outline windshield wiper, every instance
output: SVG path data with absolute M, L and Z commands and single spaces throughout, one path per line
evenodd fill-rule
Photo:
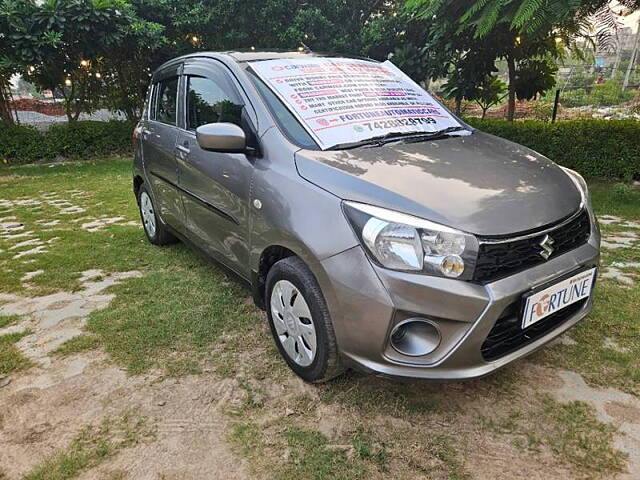
M 462 130 L 466 130 L 466 128 L 459 126 L 454 127 L 450 127 L 436 131 L 430 132 L 390 132 L 384 135 L 373 137 L 359 141 L 338 144 L 331 147 L 327 150 L 343 150 L 356 148 L 368 145 L 379 147 L 392 142 L 403 140 L 409 142 L 414 142 L 427 140 L 442 137 L 449 133 Z
M 446 136 L 450 133 L 463 130 L 468 131 L 470 130 L 460 126 L 455 127 L 447 127 L 447 128 L 432 132 L 425 132 L 407 139 L 405 143 L 415 143 L 420 141 L 431 140 L 442 137 Z
M 407 135 L 414 135 L 414 133 L 398 132 L 389 132 L 389 133 L 382 135 L 369 138 L 354 142 L 350 142 L 338 144 L 331 147 L 327 150 L 340 150 L 356 148 L 362 146 L 369 145 L 380 146 L 388 142 L 397 140 Z

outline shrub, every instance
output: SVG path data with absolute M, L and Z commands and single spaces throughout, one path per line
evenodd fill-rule
M 57 157 L 80 158 L 113 153 L 126 153 L 131 151 L 131 137 L 133 126 L 131 122 L 121 121 L 98 122 L 92 121 L 83 121 L 70 124 L 65 123 L 53 125 L 45 132 L 38 131 L 34 127 L 0 124 L 0 161 L 7 163 L 26 163 L 44 160 L 50 160 Z
M 575 107 L 584 106 L 589 104 L 589 98 L 584 88 L 579 88 L 572 90 L 567 90 L 561 94 L 560 103 L 564 106 L 570 108 Z
M 593 119 L 564 121 L 553 123 L 531 120 L 515 122 L 509 122 L 504 120 L 468 118 L 468 123 L 481 130 L 527 146 L 546 156 L 561 165 L 574 169 L 587 177 L 604 177 L 629 179 L 640 177 L 640 122 L 633 120 L 597 120 Z
M 42 133 L 31 127 L 9 125 L 0 123 L 0 161 L 6 162 L 28 162 L 46 156 L 46 149 L 43 142 Z
M 532 102 L 532 108 L 531 112 L 533 116 L 536 120 L 551 120 L 553 112 L 553 102 L 540 101 Z
M 616 183 L 613 188 L 613 192 L 614 196 L 624 200 L 632 198 L 632 190 L 631 186 L 625 183 Z
M 591 100 L 594 105 L 607 106 L 616 105 L 627 101 L 633 99 L 633 92 L 629 90 L 623 91 L 620 84 L 611 80 L 609 80 L 601 84 L 594 86 L 592 91 Z

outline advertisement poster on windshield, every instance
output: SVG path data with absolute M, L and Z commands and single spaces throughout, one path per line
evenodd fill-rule
M 451 127 L 460 127 L 459 122 L 417 84 L 389 61 L 382 63 L 355 59 L 320 58 L 281 59 L 252 62 L 251 66 L 255 73 L 270 87 L 298 118 L 309 133 L 323 149 L 399 132 L 432 132 Z

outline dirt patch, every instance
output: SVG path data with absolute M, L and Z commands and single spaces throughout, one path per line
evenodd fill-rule
M 605 405 L 605 409 L 606 413 L 619 422 L 628 423 L 637 423 L 640 418 L 640 407 L 616 401 L 614 401 Z
M 468 465 L 472 467 L 473 478 L 482 479 L 489 478 L 501 480 L 526 479 L 546 480 L 556 478 L 575 478 L 568 469 L 558 465 L 552 456 L 547 453 L 531 455 L 512 443 L 505 442 L 503 438 L 493 438 L 482 431 L 477 431 L 472 437 L 473 441 L 478 441 L 478 449 L 473 449 L 468 459 Z
M 169 478 L 247 478 L 244 460 L 237 458 L 224 441 L 227 424 L 224 410 L 242 402 L 246 394 L 236 380 L 215 378 L 210 375 L 184 377 L 178 380 L 162 378 L 158 373 L 132 377 L 110 363 L 106 354 L 93 350 L 65 357 L 51 356 L 51 352 L 65 341 L 83 333 L 82 328 L 90 312 L 107 306 L 114 296 L 103 291 L 126 279 L 140 276 L 139 272 L 105 274 L 97 269 L 83 272 L 81 279 L 82 289 L 76 292 L 61 292 L 41 297 L 27 297 L 5 294 L 1 295 L 0 313 L 23 315 L 21 322 L 1 330 L 0 334 L 28 330 L 34 331 L 15 345 L 37 364 L 27 372 L 13 377 L 11 383 L 0 389 L 0 463 L 3 467 L 4 478 L 18 479 L 46 460 L 66 449 L 83 428 L 132 410 L 144 417 L 155 433 L 152 438 L 123 449 L 94 468 L 83 473 L 80 478 L 127 478 L 146 479 Z
M 600 389 L 590 387 L 579 374 L 568 371 L 559 371 L 558 374 L 564 383 L 559 389 L 553 391 L 553 395 L 561 401 L 572 401 L 577 400 L 588 403 L 595 408 L 599 421 L 613 425 L 621 432 L 616 437 L 614 446 L 629 455 L 628 472 L 618 478 L 625 479 L 636 479 L 640 477 L 640 400 L 636 397 L 612 388 Z
M 609 232 L 604 233 L 601 243 L 602 247 L 611 250 L 627 248 L 632 248 L 638 245 L 640 238 L 637 232 L 626 230 L 619 230 L 621 231 Z M 605 225 L 617 228 L 636 229 L 640 229 L 640 222 L 628 220 L 625 220 L 619 217 L 611 215 L 598 216 L 599 223 Z
M 124 217 L 120 216 L 116 217 L 109 217 L 104 215 L 96 219 L 90 219 L 90 217 L 85 218 L 84 220 L 91 220 L 85 222 L 81 224 L 81 228 L 87 231 L 92 232 L 100 231 L 111 225 L 115 225 L 134 226 L 139 227 L 141 223 L 134 221 L 127 221 Z
M 12 200 L 6 199 L 0 199 L 0 208 L 11 209 L 18 207 L 28 208 L 30 210 L 39 210 L 44 206 L 52 207 L 58 210 L 58 214 L 66 215 L 76 213 L 80 213 L 86 211 L 85 207 L 76 204 L 65 198 L 62 198 L 60 193 L 56 192 L 47 192 L 35 197 L 20 197 Z M 83 199 L 88 197 L 88 193 L 78 190 L 68 190 L 64 195 L 76 199 L 78 198 Z
M 617 281 L 621 283 L 627 287 L 633 286 L 634 282 L 634 275 L 626 273 L 622 271 L 618 268 L 614 266 L 605 267 L 605 270 L 600 275 L 602 279 L 612 279 Z
M 126 279 L 141 276 L 140 272 L 122 272 L 103 276 L 101 271 L 88 271 L 81 274 L 82 290 L 74 292 L 61 292 L 39 297 L 27 297 L 13 296 L 8 302 L 0 306 L 0 315 L 22 315 L 24 320 L 1 331 L 0 334 L 28 331 L 34 332 L 20 340 L 16 345 L 28 358 L 46 367 L 51 363 L 50 353 L 68 340 L 80 334 L 88 316 L 92 311 L 105 308 L 114 297 L 114 294 L 103 294 L 104 290 Z
M 631 232 L 619 232 L 614 234 L 604 235 L 604 236 L 601 242 L 602 247 L 610 249 L 632 248 L 640 239 L 639 237 Z
M 620 217 L 612 215 L 603 215 L 597 217 L 600 224 L 607 225 L 618 225 L 623 227 L 632 228 L 640 228 L 640 222 L 629 220 L 625 220 Z
M 120 369 L 109 365 L 104 354 L 89 352 L 66 359 L 56 360 L 46 373 L 53 382 L 41 383 L 42 368 L 22 376 L 0 391 L 0 403 L 5 407 L 0 432 L 0 464 L 4 466 L 7 479 L 20 478 L 38 464 L 65 448 L 85 425 L 94 424 L 109 416 L 117 416 L 134 408 L 138 414 L 147 418 L 147 422 L 155 432 L 153 439 L 120 451 L 117 455 L 83 474 L 80 478 L 109 478 L 112 472 L 126 472 L 125 478 L 146 479 L 169 478 L 246 478 L 244 462 L 230 451 L 224 441 L 226 421 L 221 408 L 242 399 L 242 391 L 234 380 L 217 380 L 209 376 L 186 377 L 179 380 L 164 380 L 154 375 L 131 377 Z M 65 373 L 79 364 L 83 365 L 82 372 L 71 377 Z
M 616 351 L 620 353 L 626 354 L 630 352 L 631 351 L 627 348 L 619 345 L 613 338 L 609 337 L 605 337 L 603 341 L 603 347 L 609 349 Z
M 553 369 L 526 362 L 521 362 L 494 376 L 469 382 L 444 384 L 404 383 L 353 374 L 332 384 L 312 387 L 287 378 L 277 388 L 269 380 L 248 382 L 247 389 L 252 392 L 251 402 L 244 404 L 240 418 L 241 427 L 239 437 L 243 448 L 248 450 L 254 472 L 273 471 L 291 473 L 296 471 L 290 462 L 296 458 L 295 449 L 287 439 L 291 432 L 316 431 L 325 438 L 324 451 L 339 451 L 356 465 L 363 465 L 367 473 L 363 478 L 473 478 L 524 479 L 581 478 L 589 476 L 588 463 L 561 450 L 568 443 L 580 455 L 589 451 L 580 446 L 577 439 L 565 440 L 562 429 L 568 426 L 556 418 L 553 410 L 560 406 L 546 392 L 561 389 L 564 384 Z M 607 467 L 599 463 L 600 472 L 607 476 Z M 310 462 L 311 453 L 307 453 L 306 461 Z
M 114 471 L 127 471 L 127 478 L 145 479 L 170 478 L 181 479 L 222 478 L 235 479 L 246 478 L 244 461 L 237 458 L 230 450 L 225 441 L 226 419 L 222 412 L 224 407 L 240 401 L 242 392 L 235 381 L 216 380 L 210 377 L 192 377 L 179 380 L 169 380 L 155 384 L 147 383 L 134 391 L 127 387 L 111 401 L 112 405 L 131 404 L 142 405 L 142 411 L 156 422 L 156 439 L 153 443 L 142 444 L 126 450 L 94 471 L 79 478 L 94 478 L 100 474 L 106 475 Z

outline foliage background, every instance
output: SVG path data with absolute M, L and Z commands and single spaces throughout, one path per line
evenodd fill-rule
M 588 177 L 602 177 L 632 179 L 640 176 L 640 122 L 633 120 L 576 120 L 554 123 L 532 120 L 509 122 L 502 120 L 469 118 L 465 120 L 471 125 L 481 130 L 524 145 L 548 157 L 558 164 L 574 169 Z
M 17 164 L 51 160 L 59 158 L 84 159 L 92 156 L 113 153 L 131 153 L 131 137 L 134 123 L 125 121 L 94 122 L 88 121 L 79 121 L 74 123 L 53 125 L 49 130 L 43 132 L 29 126 L 7 125 L 0 129 L 0 162 L 7 164 Z
M 580 120 L 551 123 L 533 120 L 513 122 L 491 119 L 466 118 L 469 124 L 479 129 L 527 146 L 550 158 L 557 163 L 576 170 L 587 177 L 603 177 L 628 179 L 640 177 L 640 122 L 634 121 Z M 0 162 L 15 164 L 51 160 L 60 157 L 80 159 L 102 154 L 115 153 L 127 154 L 131 152 L 131 135 L 134 123 L 123 121 L 99 122 L 80 122 L 56 125 L 45 132 L 23 126 L 10 126 L 0 129 Z

